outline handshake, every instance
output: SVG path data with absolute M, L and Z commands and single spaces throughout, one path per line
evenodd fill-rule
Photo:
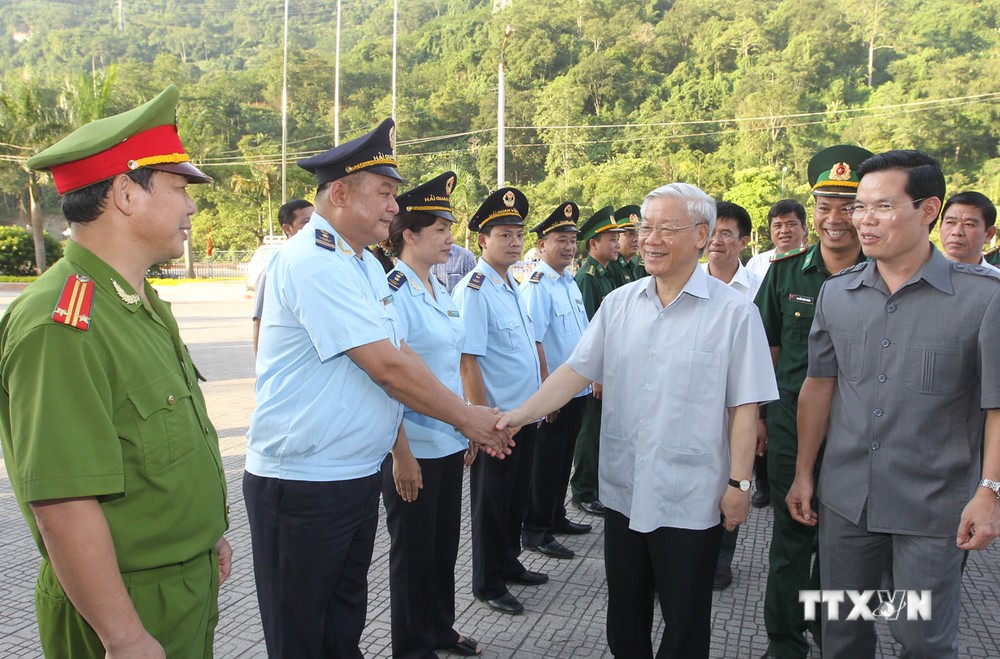
M 515 444 L 512 438 L 524 423 L 518 419 L 517 410 L 501 413 L 498 409 L 477 405 L 469 405 L 467 409 L 467 415 L 463 422 L 456 427 L 464 436 L 470 440 L 471 446 L 485 451 L 489 456 L 503 460 L 506 455 L 510 455 Z

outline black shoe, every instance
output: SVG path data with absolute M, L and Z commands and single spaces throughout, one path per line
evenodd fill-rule
M 751 498 L 751 505 L 755 508 L 764 508 L 770 505 L 771 498 L 770 493 L 758 489 L 753 494 Z
M 574 498 L 573 497 L 572 502 L 574 506 L 583 511 L 594 515 L 603 516 L 605 515 L 606 507 L 597 499 L 585 502 Z
M 716 590 L 723 590 L 731 585 L 733 578 L 731 569 L 717 568 L 714 575 L 713 584 L 713 588 Z
M 554 539 L 546 543 L 536 545 L 524 544 L 524 548 L 551 557 L 569 559 L 574 557 L 575 553 Z
M 519 614 L 523 612 L 524 608 L 522 604 L 511 593 L 507 592 L 498 598 L 494 599 L 482 600 L 491 608 L 502 613 L 515 614 Z
M 526 570 L 515 577 L 508 577 L 504 580 L 509 583 L 534 586 L 546 583 L 549 579 L 548 575 L 541 573 Z
M 777 655 L 776 655 L 768 650 L 761 656 L 761 659 L 778 659 Z
M 560 526 L 553 530 L 553 533 L 569 535 L 580 535 L 588 533 L 592 530 L 592 526 L 589 524 L 582 524 L 573 522 L 569 520 L 565 520 Z

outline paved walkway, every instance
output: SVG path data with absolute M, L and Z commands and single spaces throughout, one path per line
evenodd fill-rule
M 183 335 L 208 382 L 204 386 L 210 413 L 219 431 L 232 502 L 232 527 L 227 536 L 237 552 L 232 576 L 222 588 L 220 622 L 216 639 L 217 657 L 265 657 L 253 583 L 249 533 L 240 488 L 248 419 L 253 408 L 253 373 L 249 318 L 252 300 L 239 283 L 205 283 L 161 287 L 161 296 L 173 302 Z M 521 558 L 528 569 L 548 572 L 551 582 L 539 587 L 512 587 L 527 609 L 523 616 L 508 616 L 493 612 L 472 599 L 470 591 L 471 556 L 467 515 L 457 567 L 457 629 L 485 645 L 484 657 L 573 658 L 609 656 L 603 632 L 606 602 L 603 566 L 603 526 L 600 519 L 573 512 L 575 519 L 595 524 L 592 534 L 565 538 L 565 544 L 578 553 L 574 560 L 557 560 L 526 552 Z M 742 531 L 734 565 L 735 579 L 731 587 L 714 595 L 712 656 L 722 658 L 758 658 L 766 648 L 762 606 L 771 518 L 770 511 L 754 511 Z M 33 586 L 38 562 L 37 553 L 16 504 L 5 471 L 0 472 L 0 657 L 40 657 L 33 608 Z M 1000 542 L 987 552 L 974 554 L 966 573 L 962 606 L 961 657 L 1000 657 Z M 368 624 L 362 641 L 365 657 L 389 657 L 388 536 L 382 524 L 377 539 L 371 570 Z M 880 624 L 881 656 L 890 657 L 899 653 L 886 634 L 886 625 Z M 0 289 L 0 310 L 4 309 L 16 293 Z

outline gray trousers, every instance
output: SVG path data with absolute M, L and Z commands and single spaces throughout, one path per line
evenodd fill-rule
M 854 525 L 825 506 L 821 506 L 819 519 L 820 571 L 822 588 L 826 591 L 855 590 L 860 591 L 885 589 L 884 576 L 891 571 L 892 583 L 888 590 L 931 590 L 931 620 L 907 620 L 907 610 L 903 609 L 898 619 L 887 621 L 892 635 L 903 647 L 901 658 L 949 659 L 958 657 L 958 627 L 961 587 L 961 568 L 964 552 L 956 547 L 954 536 L 945 538 L 872 532 L 867 531 L 867 507 L 863 513 L 860 526 Z M 823 650 L 824 659 L 863 659 L 875 656 L 877 640 L 875 622 L 860 620 L 846 621 L 852 606 L 848 598 L 840 607 L 838 620 L 828 620 L 825 604 L 821 613 Z

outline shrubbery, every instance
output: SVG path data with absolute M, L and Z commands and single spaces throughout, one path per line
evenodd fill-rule
M 35 267 L 34 244 L 30 232 L 22 227 L 14 226 L 0 226 L 0 275 L 36 275 Z M 45 244 L 46 262 L 49 266 L 63 256 L 63 247 L 56 239 L 46 232 L 44 236 Z

